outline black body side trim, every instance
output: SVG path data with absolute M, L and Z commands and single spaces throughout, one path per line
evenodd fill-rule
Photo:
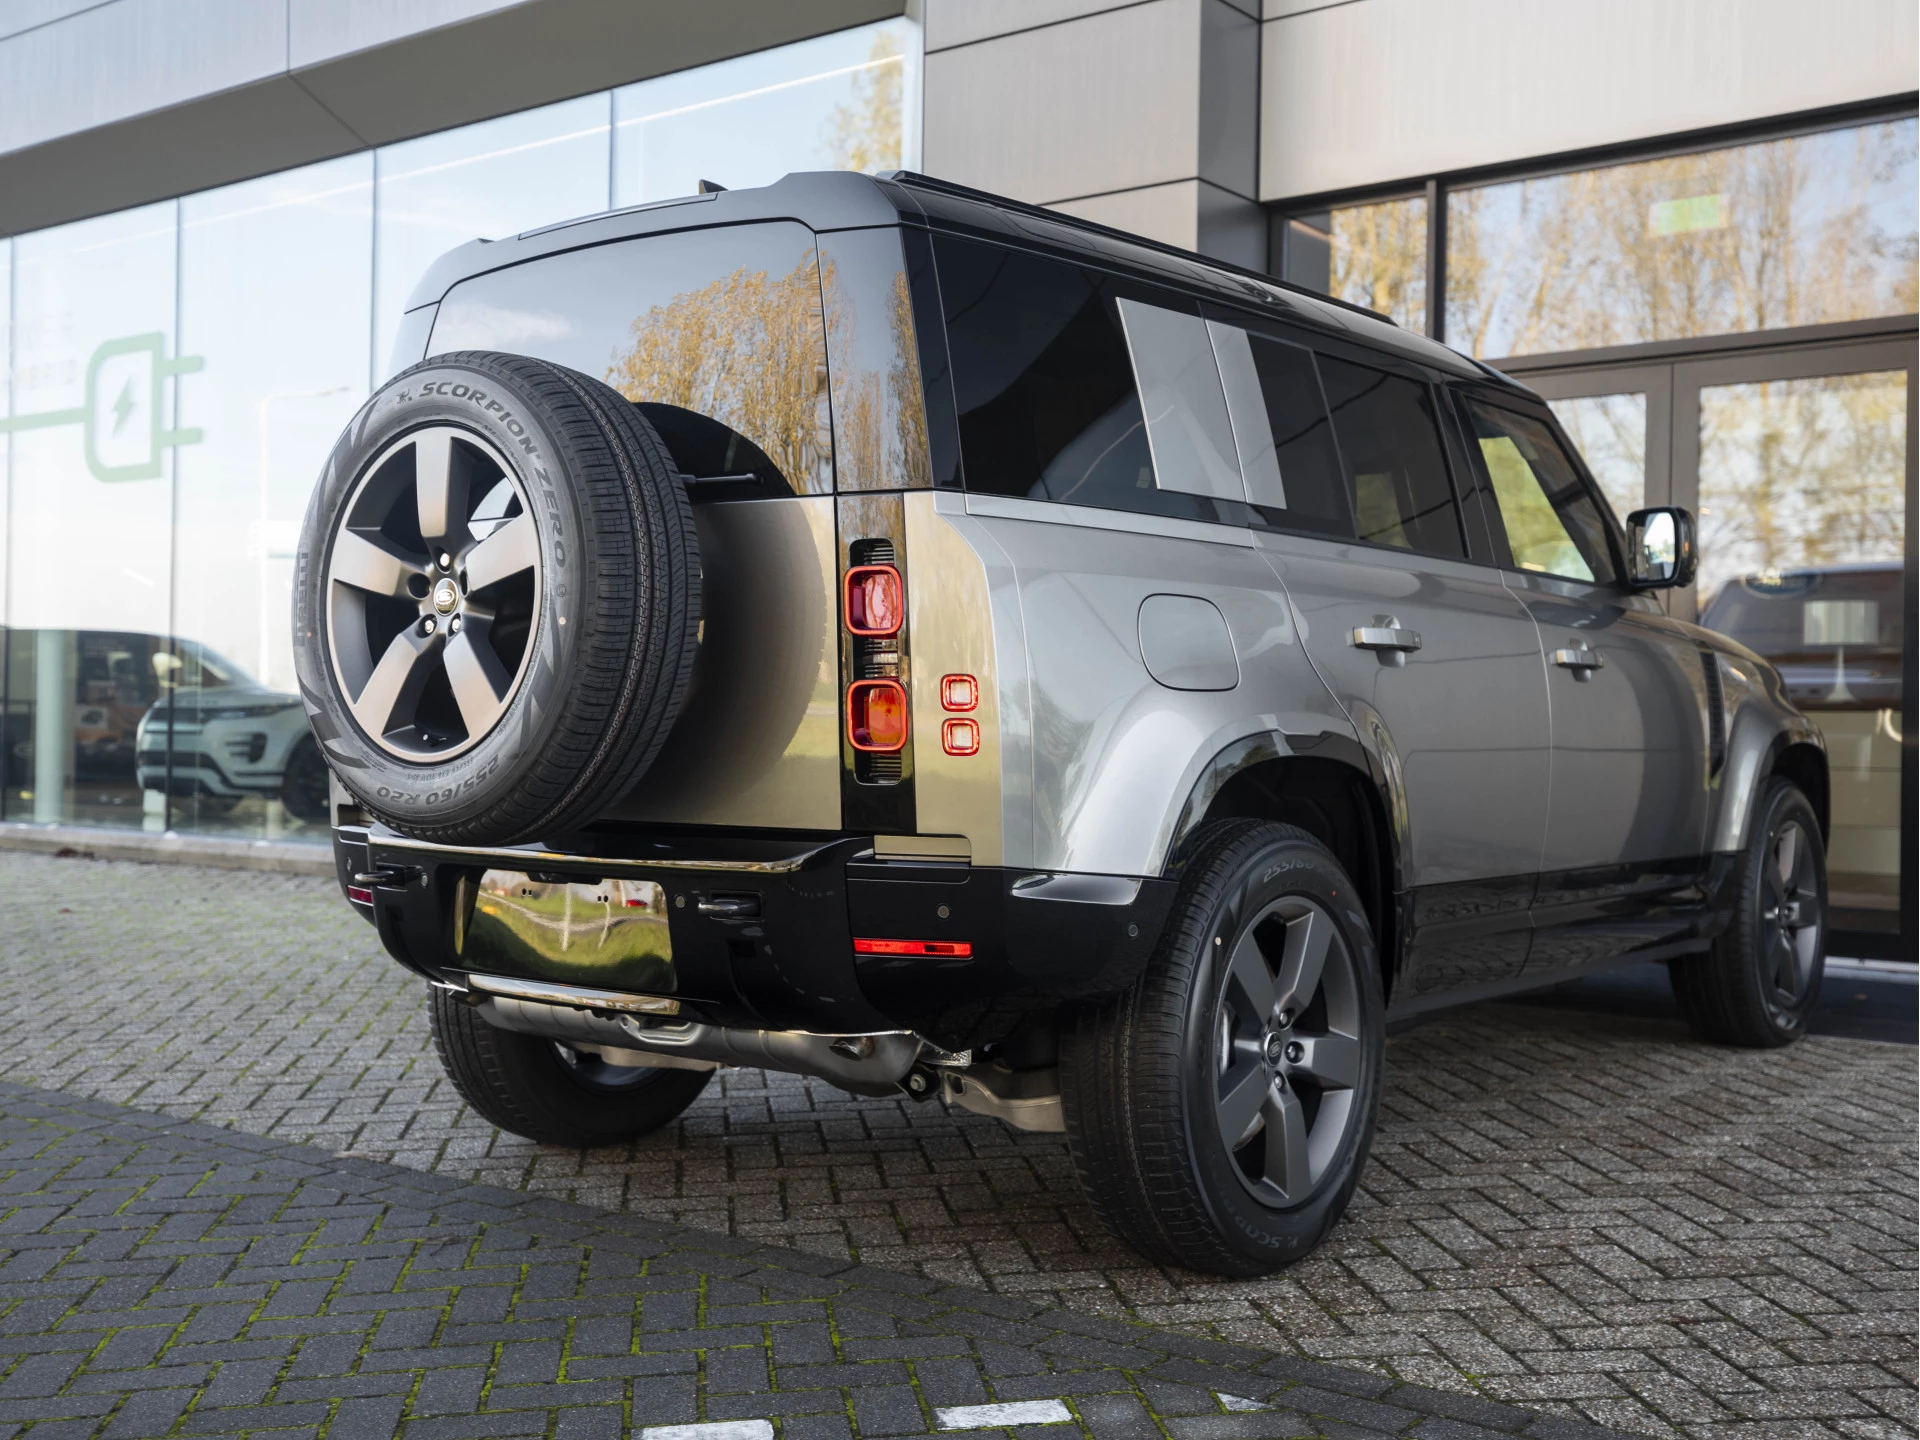
M 1542 874 L 1532 911 L 1535 936 L 1526 971 L 1551 970 L 1602 962 L 1675 942 L 1701 938 L 1713 907 L 1706 859 L 1692 856 Z
M 1524 875 L 1416 888 L 1401 895 L 1399 928 L 1406 941 L 1402 961 L 1390 998 L 1396 1008 L 1403 999 L 1414 1002 L 1433 993 L 1457 991 L 1519 976 L 1527 964 L 1534 934 L 1529 911 L 1535 896 L 1536 876 Z

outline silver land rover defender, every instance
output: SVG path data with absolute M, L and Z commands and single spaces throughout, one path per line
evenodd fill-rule
M 333 830 L 341 885 L 396 959 L 424 977 L 445 1068 L 476 1111 L 521 1136 L 582 1147 L 638 1136 L 672 1122 L 722 1065 L 764 1066 L 1064 1133 L 1104 1222 L 1151 1259 L 1226 1275 L 1261 1274 L 1305 1255 L 1343 1212 L 1369 1149 L 1389 1021 L 1634 960 L 1667 959 L 1684 1012 L 1715 1041 L 1778 1046 L 1800 1035 L 1823 973 L 1827 768 L 1820 738 L 1758 655 L 1665 614 L 1656 592 L 1692 577 L 1691 518 L 1662 508 L 1616 521 L 1546 406 L 1522 386 L 1373 314 L 1097 226 L 905 173 L 795 175 L 764 189 L 703 194 L 456 249 L 433 267 L 406 311 L 395 373 L 343 433 L 312 500 L 299 553 L 294 617 L 303 699 L 335 784 Z

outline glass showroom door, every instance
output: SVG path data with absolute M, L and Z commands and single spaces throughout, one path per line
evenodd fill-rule
M 1828 741 L 1832 784 L 1831 889 L 1835 954 L 1902 955 L 1901 887 L 1914 840 L 1913 799 L 1902 779 L 1911 595 L 1905 558 L 1914 480 L 1914 342 L 1909 338 L 1804 345 L 1758 352 L 1522 375 L 1549 401 L 1621 517 L 1639 506 L 1672 503 L 1694 510 L 1700 528 L 1701 572 L 1695 588 L 1670 597 L 1670 611 L 1731 635 L 1779 664 L 1796 703 L 1819 723 Z
M 1827 738 L 1832 791 L 1829 872 L 1834 954 L 1911 954 L 1900 942 L 1903 832 L 1911 839 L 1913 799 L 1902 782 L 1912 594 L 1906 561 L 1913 485 L 1914 345 L 1910 340 L 1879 342 L 1675 364 L 1675 501 L 1695 510 L 1700 528 L 1701 570 L 1696 592 L 1701 623 L 1738 639 L 1779 665 L 1795 703 L 1818 723 Z

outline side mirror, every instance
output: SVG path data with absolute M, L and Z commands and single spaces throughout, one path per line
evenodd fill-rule
M 1682 507 L 1659 507 L 1635 511 L 1627 517 L 1629 580 L 1634 589 L 1685 588 L 1694 581 L 1698 559 L 1693 517 Z

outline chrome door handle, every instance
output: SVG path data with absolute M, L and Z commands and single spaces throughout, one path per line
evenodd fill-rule
M 1408 629 L 1385 627 L 1355 627 L 1351 633 L 1351 644 L 1357 648 L 1378 651 L 1412 652 L 1422 648 L 1422 639 L 1418 633 Z
M 1573 671 L 1575 680 L 1586 681 L 1594 671 L 1605 667 L 1604 657 L 1598 652 L 1588 648 L 1559 648 L 1551 654 L 1554 664 Z

